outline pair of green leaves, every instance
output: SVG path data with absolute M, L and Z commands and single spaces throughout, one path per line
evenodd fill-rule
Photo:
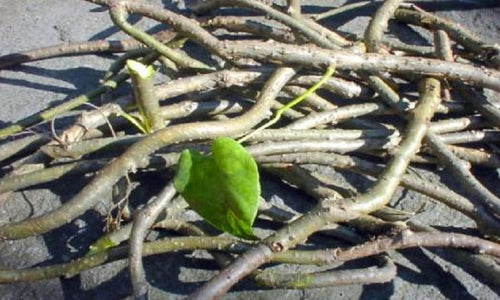
M 245 239 L 257 239 L 252 230 L 252 226 L 256 216 L 259 202 L 260 190 L 259 175 L 256 163 L 251 155 L 247 152 L 245 148 L 231 138 L 222 137 L 216 139 L 212 145 L 212 156 L 206 156 L 198 152 L 184 149 L 179 160 L 178 170 L 174 180 L 174 186 L 189 204 L 191 208 L 213 226 L 221 230 Z

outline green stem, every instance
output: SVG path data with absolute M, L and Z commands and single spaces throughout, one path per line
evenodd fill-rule
M 0 239 L 18 239 L 47 232 L 69 222 L 86 211 L 100 201 L 105 193 L 109 192 L 110 187 L 129 172 L 147 165 L 147 157 L 152 153 L 162 147 L 177 142 L 196 139 L 202 139 L 241 134 L 259 123 L 270 108 L 271 104 L 282 88 L 296 72 L 290 68 L 279 68 L 272 76 L 263 88 L 256 104 L 246 113 L 238 117 L 229 120 L 183 124 L 169 127 L 151 134 L 132 146 L 123 154 L 103 170 L 82 190 L 69 201 L 59 208 L 44 215 L 36 217 L 20 222 L 0 225 Z
M 279 121 L 284 112 L 288 110 L 304 100 L 315 92 L 332 76 L 335 71 L 335 64 L 331 64 L 327 69 L 325 73 L 321 79 L 304 93 L 288 103 L 275 112 L 275 116 L 269 121 L 260 127 L 238 140 L 238 142 L 242 143 L 252 136 L 273 125 Z
M 14 124 L 0 130 L 0 140 L 4 139 L 13 134 L 21 132 L 29 127 L 44 121 L 50 121 L 56 116 L 60 114 L 73 109 L 108 91 L 117 87 L 121 83 L 125 81 L 129 76 L 128 74 L 122 73 L 112 77 L 98 87 L 86 93 L 57 106 L 46 110 L 40 113 L 36 113 L 14 123 Z
M 386 105 L 372 102 L 357 104 L 347 105 L 333 109 L 314 113 L 312 113 L 285 126 L 285 128 L 292 130 L 303 130 L 317 127 L 317 126 L 325 124 L 335 124 L 369 114 L 379 114 L 387 111 L 388 110 Z
M 84 94 L 70 100 L 62 104 L 39 113 L 34 114 L 28 117 L 18 121 L 13 125 L 7 127 L 0 130 L 0 140 L 1 140 L 11 135 L 22 131 L 29 127 L 41 122 L 52 120 L 55 116 L 78 107 L 96 97 L 112 89 L 114 89 L 121 83 L 130 77 L 130 76 L 126 73 L 120 73 L 107 80 L 98 87 Z M 156 52 L 148 55 L 143 59 L 142 63 L 149 64 L 157 58 Z
M 146 130 L 150 133 L 161 129 L 165 127 L 164 121 L 160 109 L 159 99 L 155 98 L 153 79 L 155 72 L 152 66 L 146 66 L 134 60 L 128 60 L 127 65 L 128 69 L 131 74 L 136 102 L 143 119 L 143 123 Z
M 389 201 L 397 187 L 401 178 L 407 167 L 412 156 L 416 153 L 425 134 L 431 118 L 439 103 L 440 83 L 434 79 L 426 79 L 422 87 L 421 100 L 414 112 L 414 118 L 408 126 L 408 132 L 400 147 L 399 151 L 385 170 L 371 191 L 361 196 L 346 202 L 339 206 L 335 198 L 326 200 L 321 202 L 309 212 L 267 238 L 259 245 L 249 250 L 239 257 L 229 266 L 223 270 L 190 296 L 190 299 L 213 299 L 225 294 L 234 284 L 264 263 L 269 262 L 276 253 L 281 253 L 300 242 L 306 240 L 309 235 L 331 222 L 344 221 L 354 218 L 359 214 L 371 212 L 380 208 Z

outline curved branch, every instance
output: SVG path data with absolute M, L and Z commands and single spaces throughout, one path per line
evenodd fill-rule
M 18 239 L 47 232 L 68 223 L 96 204 L 110 189 L 118 180 L 129 172 L 134 171 L 148 163 L 147 156 L 165 145 L 188 140 L 212 138 L 223 135 L 237 135 L 243 133 L 257 124 L 266 116 L 274 99 L 282 88 L 296 72 L 290 68 L 279 68 L 271 77 L 264 87 L 255 105 L 246 113 L 241 116 L 229 120 L 182 124 L 163 129 L 152 134 L 132 146 L 122 155 L 103 170 L 82 190 L 69 201 L 59 208 L 42 216 L 12 224 L 7 224 L 0 226 L 0 239 Z
M 382 39 L 384 31 L 387 29 L 389 20 L 402 2 L 405 0 L 387 0 L 378 8 L 375 14 L 369 23 L 368 27 L 365 32 L 364 41 L 368 52 L 373 52 L 378 53 L 382 52 Z
M 134 297 L 136 299 L 146 299 L 148 287 L 142 261 L 142 252 L 144 240 L 148 229 L 151 227 L 159 215 L 172 199 L 176 193 L 176 191 L 172 183 L 169 183 L 158 195 L 156 199 L 150 204 L 136 213 L 130 237 L 129 260 L 129 266 L 130 276 L 132 284 Z

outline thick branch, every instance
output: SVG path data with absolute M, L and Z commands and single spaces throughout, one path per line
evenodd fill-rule
M 241 116 L 230 120 L 183 124 L 165 128 L 149 136 L 129 148 L 126 152 L 107 167 L 82 190 L 69 201 L 59 208 L 45 215 L 13 224 L 0 225 L 0 239 L 18 239 L 47 232 L 69 222 L 96 204 L 109 191 L 110 187 L 129 172 L 144 166 L 147 162 L 148 155 L 165 145 L 187 140 L 212 138 L 223 135 L 235 135 L 244 132 L 259 123 L 267 114 L 274 99 L 282 88 L 295 72 L 289 68 L 279 68 L 265 85 L 257 102 L 248 112 Z

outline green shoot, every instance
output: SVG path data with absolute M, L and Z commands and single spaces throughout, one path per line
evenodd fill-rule
M 335 70 L 335 64 L 331 64 L 327 69 L 325 73 L 322 78 L 305 92 L 301 95 L 294 99 L 278 110 L 276 112 L 274 117 L 269 121 L 260 127 L 243 137 L 238 140 L 239 143 L 242 143 L 252 136 L 269 127 L 273 125 L 279 121 L 283 113 L 301 102 L 308 97 L 314 93 L 334 74 Z

